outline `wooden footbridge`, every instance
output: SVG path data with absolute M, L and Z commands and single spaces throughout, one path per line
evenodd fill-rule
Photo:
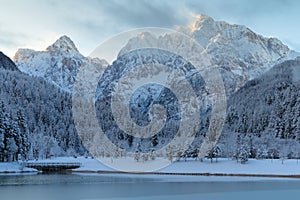
M 54 172 L 65 171 L 70 169 L 74 169 L 78 168 L 82 166 L 82 164 L 78 162 L 26 162 L 24 166 L 29 168 L 33 168 L 39 170 L 37 171 L 50 172 Z

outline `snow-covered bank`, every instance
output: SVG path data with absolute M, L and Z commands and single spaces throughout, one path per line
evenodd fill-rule
M 233 160 L 229 159 L 219 159 L 217 163 L 215 162 L 211 163 L 211 162 L 207 160 L 203 162 L 195 161 L 181 162 L 177 162 L 159 171 L 162 172 L 169 172 L 182 173 L 186 172 L 193 173 L 198 173 L 219 174 L 247 174 L 252 175 L 250 174 L 271 175 L 300 175 L 300 161 L 294 160 L 285 160 L 282 165 L 282 160 L 262 160 L 250 159 L 247 164 L 240 164 Z
M 1 163 L 0 161 L 0 174 L 3 173 L 22 173 L 33 172 L 37 172 L 37 170 L 30 168 L 22 167 L 19 163 L 15 162 L 11 162 L 5 163 L 7 162 Z
M 157 171 L 161 173 L 198 174 L 217 174 L 224 175 L 228 174 L 233 175 L 272 175 L 300 175 L 300 161 L 294 160 L 287 160 L 283 161 L 283 165 L 281 160 L 262 160 L 250 159 L 247 164 L 240 164 L 233 160 L 229 159 L 219 159 L 217 163 L 214 161 L 212 164 L 208 159 L 203 162 L 193 160 L 175 162 L 168 166 L 162 169 Z M 89 160 L 88 162 L 84 163 L 82 167 L 72 171 L 94 171 L 92 172 L 102 171 L 113 170 L 95 160 Z M 116 159 L 112 162 L 117 162 L 123 165 L 130 165 L 130 163 L 135 161 L 131 159 Z M 147 162 L 143 163 L 141 161 L 141 166 L 143 170 L 145 165 L 147 165 Z
M 242 164 L 230 159 L 225 158 L 217 160 L 219 161 L 216 164 L 215 160 L 212 164 L 208 159 L 203 162 L 193 160 L 174 162 L 170 165 L 164 168 L 157 171 L 157 173 L 186 174 L 226 175 L 276 175 L 281 176 L 300 175 L 300 161 L 294 160 L 292 159 L 283 161 L 274 159 L 275 160 L 262 160 L 250 159 L 247 164 Z M 50 159 L 36 161 L 39 162 L 79 162 L 83 165 L 79 168 L 71 170 L 74 172 L 99 172 L 97 173 L 106 172 L 116 172 L 118 171 L 107 166 L 95 159 L 89 158 L 80 157 L 76 158 L 70 157 L 59 157 Z M 153 161 L 141 162 L 137 165 L 136 161 L 132 158 L 123 158 L 115 159 L 107 158 L 107 163 L 112 162 L 118 165 L 137 166 L 141 166 L 140 171 L 143 171 L 147 165 L 155 165 L 155 162 L 160 162 L 162 161 L 157 159 Z M 0 172 L 9 171 L 13 171 L 18 172 L 22 171 L 17 163 L 0 163 Z M 30 170 L 32 169 L 24 168 L 23 170 Z M 131 171 L 138 171 L 138 169 L 134 169 Z
M 212 164 L 208 159 L 203 162 L 193 160 L 174 162 L 170 165 L 158 171 L 158 172 L 175 173 L 208 173 L 212 174 L 216 173 L 223 174 L 259 174 L 282 175 L 300 175 L 300 161 L 294 160 L 295 159 L 284 160 L 282 165 L 282 161 L 277 159 L 269 160 L 262 160 L 250 159 L 247 164 L 240 164 L 233 160 L 225 158 L 221 158 L 223 159 L 218 159 L 218 163 L 214 161 Z M 110 168 L 95 159 L 79 157 L 80 158 L 71 158 L 55 158 L 46 160 L 42 160 L 42 162 L 82 162 L 82 167 L 72 170 L 75 171 L 88 171 L 92 172 L 103 171 L 117 171 Z M 135 165 L 136 161 L 132 158 L 123 158 L 115 159 L 107 158 L 107 162 L 113 162 L 122 165 Z M 149 161 L 145 162 L 140 162 L 141 169 L 155 161 Z

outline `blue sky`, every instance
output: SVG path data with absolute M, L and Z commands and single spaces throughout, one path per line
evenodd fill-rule
M 187 25 L 193 21 L 193 16 L 200 13 L 208 15 L 217 20 L 223 20 L 233 23 L 246 25 L 256 32 L 266 36 L 273 36 L 278 38 L 291 48 L 300 51 L 300 1 L 294 0 L 254 0 L 250 1 L 242 0 L 172 0 L 72 0 L 28 0 L 24 1 L 20 0 L 0 0 L 0 50 L 12 57 L 18 48 L 32 48 L 38 50 L 44 49 L 62 35 L 68 35 L 75 43 L 80 51 L 85 55 L 87 55 L 102 42 L 108 38 L 120 32 L 134 28 L 147 27 L 158 27 L 173 28 L 178 25 Z

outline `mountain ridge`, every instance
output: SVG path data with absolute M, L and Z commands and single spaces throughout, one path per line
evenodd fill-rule
M 298 52 L 291 50 L 279 40 L 275 38 L 267 38 L 255 33 L 250 29 L 243 25 L 233 25 L 223 21 L 216 21 L 212 18 L 205 15 L 199 15 L 194 23 L 187 27 L 179 27 L 178 30 L 196 40 L 204 49 L 204 51 L 210 58 L 212 65 L 219 67 L 224 78 L 224 83 L 229 94 L 231 94 L 247 82 L 247 81 L 257 77 L 275 65 L 286 60 L 293 59 L 300 55 Z M 130 39 L 120 52 L 120 56 L 123 52 L 127 52 L 133 49 L 139 48 L 146 44 L 155 44 L 163 48 L 166 46 L 168 50 L 170 47 L 177 48 L 176 36 L 169 34 L 159 37 L 154 36 L 150 33 L 145 34 L 145 33 Z M 227 82 L 225 81 L 231 79 L 235 81 Z
M 298 76 L 300 73 L 300 59 L 288 60 L 275 66 L 271 69 L 257 78 L 249 81 L 229 98 L 228 102 L 227 118 L 220 141 L 221 146 L 226 147 L 226 142 L 232 141 L 232 149 L 228 151 L 234 154 L 234 148 L 237 148 L 238 138 L 248 145 L 251 143 L 252 147 L 258 151 L 265 151 L 269 153 L 269 158 L 271 153 L 278 152 L 275 154 L 279 157 L 279 152 L 283 153 L 282 157 L 287 157 L 288 153 L 296 157 L 300 147 L 300 95 L 299 91 L 300 87 L 300 80 Z
M 204 15 L 198 15 L 193 23 L 188 26 L 178 28 L 178 30 L 188 35 L 199 43 L 203 47 L 205 52 L 210 58 L 212 65 L 219 67 L 221 72 L 228 96 L 245 84 L 247 81 L 257 77 L 275 65 L 286 60 L 293 59 L 300 55 L 300 53 L 291 50 L 277 38 L 268 38 L 260 35 L 243 25 L 230 24 L 223 21 L 216 21 L 211 17 Z M 37 51 L 26 49 L 19 49 L 16 53 L 14 59 L 18 68 L 22 71 L 31 75 L 43 77 L 67 91 L 71 92 L 79 67 L 84 64 L 90 64 L 99 65 L 99 67 L 105 67 L 108 65 L 106 61 L 99 59 L 93 59 L 84 57 L 78 50 L 74 43 L 69 37 L 64 35 L 51 45 L 44 51 Z M 119 55 L 132 49 L 138 48 L 144 44 L 158 44 L 164 47 L 164 45 L 170 45 L 176 48 L 177 42 L 175 38 L 170 34 L 163 35 L 158 38 L 150 33 L 141 33 L 143 34 L 131 38 L 125 46 L 120 51 Z
M 19 71 L 19 70 L 13 61 L 8 57 L 0 51 L 0 69 L 4 69 L 14 71 Z

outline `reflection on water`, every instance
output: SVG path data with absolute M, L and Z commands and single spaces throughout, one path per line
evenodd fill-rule
M 235 179 L 232 177 L 218 177 L 218 179 L 211 177 L 179 177 L 157 176 L 101 175 L 58 174 L 38 174 L 36 175 L 22 175 L 0 176 L 0 199 L 4 200 L 8 199 L 12 200 L 17 199 L 42 199 L 50 200 L 57 199 L 94 199 L 169 199 L 242 199 L 261 199 L 264 197 L 267 199 L 279 199 L 291 197 L 300 196 L 300 180 L 276 179 L 263 180 L 253 179 Z
M 116 183 L 132 183 L 147 182 L 151 181 L 152 182 L 159 179 L 145 178 L 132 178 L 129 176 L 124 176 L 94 175 L 64 174 L 22 174 L 20 175 L 0 176 L 0 186 L 19 185 L 57 185 L 64 184 L 62 185 L 69 184 L 93 184 Z

